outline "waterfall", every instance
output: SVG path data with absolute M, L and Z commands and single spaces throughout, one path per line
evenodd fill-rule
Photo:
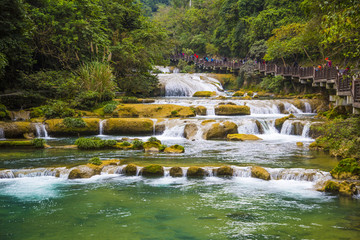
M 259 119 L 258 121 L 259 121 L 264 131 L 264 134 L 274 134 L 278 133 L 277 129 L 275 127 L 275 121 L 273 120 L 263 120 Z
M 143 167 L 141 167 L 137 166 L 136 169 L 137 169 L 136 172 L 136 176 L 139 176 L 141 171 Z
M 266 170 L 270 173 L 272 181 L 273 180 L 288 180 L 305 181 L 309 181 L 313 182 L 322 181 L 328 180 L 332 178 L 330 173 L 314 169 L 310 169 L 294 168 L 290 169 L 276 168 L 266 168 Z
M 186 124 L 185 121 L 184 121 L 180 119 L 174 119 L 170 120 L 166 120 L 165 123 L 165 130 L 162 135 L 162 137 L 179 138 L 183 138 L 184 136 L 184 129 Z
M 5 139 L 5 135 L 4 130 L 3 128 L 0 128 L 0 139 Z
M 289 120 L 286 120 L 283 124 L 282 129 L 281 127 L 281 132 L 279 133 L 287 135 L 291 135 L 291 134 L 293 131 L 293 122 Z
M 102 136 L 103 136 L 103 129 L 105 122 L 106 124 L 107 119 L 102 119 L 104 120 L 100 120 L 99 125 L 99 135 Z
M 183 173 L 183 177 L 187 177 L 187 174 L 189 167 L 181 167 Z
M 240 167 L 234 166 L 232 167 L 233 171 L 233 176 L 235 177 L 239 177 L 246 178 L 251 177 L 251 167 Z
M 164 177 L 169 177 L 170 175 L 170 171 L 171 167 L 163 167 L 164 173 Z
M 178 74 L 174 75 L 168 74 L 159 74 L 158 76 L 161 84 L 165 86 L 165 96 L 184 96 L 191 97 L 195 92 L 200 91 L 211 91 L 220 94 L 220 91 L 223 91 L 221 84 L 219 81 L 213 78 L 209 77 L 205 74 Z
M 305 108 L 305 113 L 312 113 L 312 109 L 310 104 L 308 102 L 304 102 Z
M 156 124 L 158 120 L 159 119 L 152 119 L 153 123 L 153 135 L 156 135 Z
M 307 122 L 304 126 L 302 133 L 302 137 L 304 138 L 308 138 L 309 136 L 309 135 L 311 124 L 310 122 Z
M 289 112 L 290 113 L 296 113 L 300 114 L 304 112 L 303 111 L 299 109 L 292 104 L 288 102 L 285 102 L 284 105 L 285 111 Z
M 238 131 L 239 133 L 248 134 L 259 134 L 259 130 L 257 125 L 255 121 L 249 120 L 248 120 L 243 123 L 244 124 L 238 125 Z
M 43 123 L 37 123 L 35 124 L 36 132 L 36 137 L 39 138 L 47 138 L 49 137 L 45 126 Z

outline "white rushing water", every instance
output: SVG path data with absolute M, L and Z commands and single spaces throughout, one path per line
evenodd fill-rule
M 0 128 L 0 139 L 5 139 L 5 133 L 3 128 Z
M 102 119 L 104 120 L 100 120 L 99 125 L 99 136 L 103 136 L 104 135 L 103 132 L 104 126 L 107 121 L 107 119 Z
M 219 81 L 213 78 L 206 74 L 160 74 L 158 75 L 160 83 L 164 86 L 165 90 L 165 96 L 176 96 L 191 97 L 195 92 L 200 91 L 209 91 L 216 92 L 218 95 L 222 93 L 223 89 Z
M 49 138 L 46 128 L 46 126 L 42 123 L 36 123 L 35 125 L 36 133 L 36 137 L 39 138 Z

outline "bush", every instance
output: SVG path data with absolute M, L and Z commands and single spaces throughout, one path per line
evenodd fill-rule
M 8 114 L 6 106 L 2 104 L 0 104 L 0 120 L 3 120 L 8 118 L 9 117 Z
M 66 127 L 71 128 L 81 128 L 86 127 L 86 123 L 85 122 L 82 118 L 78 118 L 66 117 L 63 121 L 63 123 Z
M 75 110 L 72 109 L 67 107 L 68 104 L 64 102 L 60 101 L 54 101 L 50 103 L 50 104 L 42 106 L 40 110 L 41 110 L 46 118 L 60 118 L 71 117 L 75 116 Z
M 106 148 L 110 148 L 115 145 L 117 144 L 116 140 L 102 140 L 96 137 L 92 137 L 94 138 L 80 138 L 75 141 L 75 145 L 77 145 L 79 149 L 89 150 L 90 149 L 97 149 Z
M 157 142 L 161 144 L 161 141 L 155 137 L 151 137 L 146 141 L 149 142 Z
M 91 164 L 96 165 L 101 165 L 102 163 L 102 162 L 99 157 L 95 157 L 91 158 L 88 162 Z
M 120 144 L 123 146 L 131 146 L 131 144 L 129 142 L 125 141 Z
M 117 107 L 117 105 L 112 103 L 105 105 L 103 109 L 104 113 L 109 114 L 113 113 L 113 112 Z
M 122 97 L 121 100 L 123 103 L 137 103 L 140 101 L 135 97 L 130 97 L 124 96 L 126 97 Z
M 284 86 L 284 80 L 282 76 L 273 76 L 269 75 L 269 76 L 264 77 L 261 83 L 260 82 L 260 87 L 275 93 L 280 93 Z
M 348 158 L 341 160 L 338 164 L 331 172 L 332 175 L 346 172 L 351 173 L 351 174 L 360 176 L 360 166 L 358 162 L 353 158 Z
M 46 143 L 46 141 L 44 139 L 36 138 L 32 140 L 31 141 L 32 145 L 33 145 L 37 148 L 44 148 L 44 147 Z
M 140 140 L 135 140 L 131 143 L 133 144 L 133 148 L 136 149 L 143 149 L 143 145 L 144 143 Z

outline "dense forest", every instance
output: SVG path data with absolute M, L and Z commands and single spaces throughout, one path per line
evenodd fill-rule
M 0 4 L 1 11 L 0 26 L 0 84 L 1 102 L 11 108 L 24 108 L 36 106 L 46 103 L 51 98 L 65 101 L 75 108 L 88 108 L 101 102 L 111 100 L 115 91 L 124 92 L 128 95 L 147 96 L 152 95 L 159 81 L 150 73 L 155 64 L 166 64 L 166 56 L 178 52 L 194 53 L 218 57 L 254 58 L 283 63 L 291 63 L 296 61 L 304 65 L 311 65 L 324 62 L 324 58 L 328 57 L 341 66 L 358 66 L 360 54 L 360 3 L 356 0 L 332 0 L 321 2 L 305 0 L 154 0 L 60 0 L 2 0 Z

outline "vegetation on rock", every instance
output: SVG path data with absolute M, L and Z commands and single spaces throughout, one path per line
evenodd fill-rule
M 142 176 L 153 177 L 160 177 L 164 175 L 164 170 L 162 166 L 154 164 L 148 166 L 145 166 L 143 169 L 142 167 L 141 174 Z
M 255 178 L 257 178 L 265 180 L 269 180 L 271 179 L 270 176 L 269 172 L 263 168 L 258 166 L 255 166 L 251 168 L 251 176 Z
M 337 179 L 360 179 L 360 162 L 353 158 L 345 158 L 347 159 L 342 159 L 330 172 L 333 177 Z
M 246 106 L 232 105 L 220 105 L 215 107 L 215 114 L 218 115 L 250 115 L 250 107 Z
M 103 140 L 99 138 L 95 137 L 89 138 L 85 138 L 81 137 L 83 138 L 79 138 L 75 141 L 75 145 L 77 145 L 79 149 L 88 150 L 93 149 L 97 149 L 114 148 L 117 143 L 117 141 L 115 140 Z
M 231 141 L 242 141 L 253 140 L 251 141 L 256 140 L 262 140 L 262 139 L 254 135 L 250 134 L 228 134 L 227 137 L 228 140 Z
M 194 93 L 193 96 L 194 97 L 211 97 L 216 96 L 216 92 L 208 91 L 198 91 Z
M 205 175 L 205 170 L 202 168 L 194 166 L 193 166 L 189 167 L 189 168 L 187 172 L 187 177 L 196 177 L 194 178 L 199 177 L 204 177 Z
M 227 177 L 225 176 L 229 177 L 234 175 L 233 174 L 234 170 L 229 166 L 223 166 L 219 168 L 214 170 L 216 172 L 216 176 L 223 177 Z
M 98 165 L 98 166 L 102 164 L 102 162 L 99 157 L 94 157 L 92 158 L 88 161 L 89 163 L 94 165 Z
M 173 145 L 169 147 L 166 147 L 164 150 L 165 153 L 184 153 L 185 151 L 184 147 L 180 145 L 176 144 L 177 145 Z

